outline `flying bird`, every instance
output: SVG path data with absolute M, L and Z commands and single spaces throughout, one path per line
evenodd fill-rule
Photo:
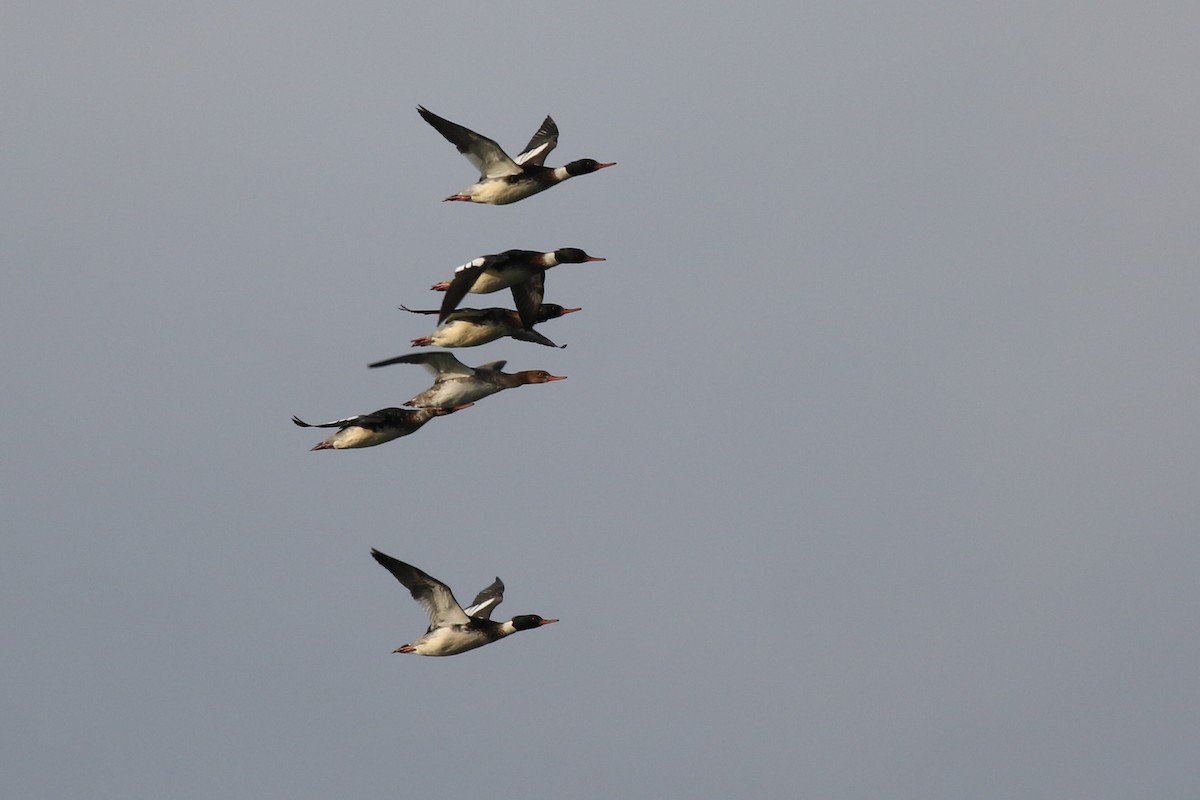
M 364 448 L 378 445 L 413 433 L 434 417 L 445 415 L 467 408 L 472 404 L 468 403 L 454 407 L 425 408 L 416 410 L 400 408 L 385 408 L 371 413 L 318 424 L 306 423 L 294 415 L 292 420 L 296 426 L 326 428 L 336 427 L 340 429 L 310 450 Z
M 450 348 L 478 346 L 506 337 L 553 347 L 560 347 L 539 332 L 524 327 L 517 311 L 504 308 L 493 307 L 483 309 L 459 308 L 447 315 L 430 336 L 416 338 L 411 341 L 412 346 L 436 346 Z M 534 323 L 540 323 L 582 310 L 581 308 L 565 308 L 561 305 L 544 303 L 539 306 Z M 440 314 L 440 309 L 418 310 L 400 306 L 403 310 L 418 314 Z
M 490 619 L 491 613 L 503 600 L 504 585 L 499 577 L 478 594 L 471 606 L 465 609 L 457 602 L 448 586 L 417 568 L 372 548 L 372 556 L 409 590 L 412 596 L 426 611 L 430 618 L 429 628 L 423 636 L 392 651 L 399 653 L 414 653 L 427 656 L 450 656 L 483 646 L 516 632 L 535 628 L 560 621 L 556 619 L 545 619 L 537 615 L 520 615 L 507 622 L 497 622 Z
M 515 373 L 506 373 L 501 371 L 507 362 L 502 360 L 473 367 L 466 366 L 451 354 L 443 352 L 425 352 L 403 355 L 370 364 L 369 367 L 374 368 L 400 363 L 421 364 L 436 378 L 433 386 L 409 400 L 405 405 L 428 409 L 446 407 L 456 407 L 473 402 L 503 390 L 529 384 L 538 384 L 566 379 L 566 376 L 555 376 L 543 370 L 532 370 Z
M 495 254 L 481 256 L 456 268 L 452 279 L 434 284 L 431 288 L 436 291 L 445 291 L 439 315 L 439 323 L 444 322 L 468 293 L 486 294 L 510 288 L 523 327 L 530 330 L 538 321 L 538 314 L 542 303 L 546 271 L 560 264 L 573 264 L 606 261 L 601 257 L 592 257 L 580 248 L 560 248 L 549 252 L 514 249 Z
M 478 181 L 460 192 L 444 199 L 448 201 L 462 201 L 498 205 L 513 203 L 549 188 L 572 177 L 591 173 L 616 164 L 599 162 L 590 158 L 573 161 L 562 167 L 552 168 L 544 166 L 544 159 L 557 144 L 558 129 L 551 117 L 547 117 L 521 153 L 515 158 L 509 157 L 495 141 L 432 113 L 421 105 L 416 108 L 424 120 L 455 146 L 481 172 Z

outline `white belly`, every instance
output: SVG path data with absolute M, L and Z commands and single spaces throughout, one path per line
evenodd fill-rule
M 487 643 L 488 639 L 482 635 L 473 633 L 468 633 L 456 628 L 439 628 L 417 640 L 414 644 L 415 653 L 426 656 L 449 656 L 479 647 Z
M 511 271 L 500 274 L 489 271 L 483 271 L 476 279 L 469 291 L 473 293 L 490 293 L 509 288 L 527 279 L 527 275 Z
M 500 205 L 516 202 L 532 195 L 548 187 L 529 181 L 525 181 L 514 183 L 502 180 L 494 180 L 480 183 L 473 186 L 467 191 L 473 202 Z
M 471 347 L 491 342 L 501 337 L 503 333 L 499 327 L 480 325 L 464 321 L 450 321 L 439 327 L 431 338 L 434 345 L 441 347 Z
M 374 431 L 356 426 L 352 426 L 340 431 L 335 438 L 334 449 L 342 449 L 359 448 L 373 446 L 390 441 L 403 435 L 402 431 L 393 429 L 384 431 Z

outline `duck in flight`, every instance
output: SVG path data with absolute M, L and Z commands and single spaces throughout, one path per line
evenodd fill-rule
M 556 619 L 545 619 L 537 615 L 520 615 L 507 622 L 497 622 L 490 619 L 491 613 L 503 600 L 504 585 L 499 577 L 477 595 L 473 603 L 465 609 L 457 602 L 448 586 L 417 568 L 372 548 L 372 557 L 410 591 L 413 598 L 424 607 L 430 618 L 429 628 L 423 636 L 392 651 L 399 653 L 413 653 L 426 656 L 450 656 L 486 645 L 519 631 L 528 630 L 560 621 Z
M 320 424 L 310 424 L 293 415 L 292 421 L 299 427 L 335 428 L 340 429 L 310 450 L 343 449 L 371 447 L 411 434 L 435 417 L 445 415 L 467 408 L 472 404 L 468 403 L 454 407 L 424 408 L 420 409 L 386 408 L 368 414 L 355 416 Z
M 480 172 L 479 181 L 458 193 L 450 196 L 444 200 L 501 205 L 519 201 L 573 177 L 588 174 L 616 164 L 602 163 L 590 158 L 573 161 L 562 167 L 552 168 L 544 166 L 544 159 L 557 144 L 558 130 L 552 118 L 548 116 L 523 150 L 515 159 L 511 157 L 493 140 L 434 114 L 422 106 L 417 106 L 420 116 L 457 148 Z
M 543 370 L 532 370 L 515 373 L 506 373 L 501 371 L 507 362 L 502 360 L 473 367 L 466 366 L 451 354 L 443 352 L 424 352 L 403 355 L 370 364 L 369 367 L 374 368 L 400 363 L 421 364 L 436 378 L 433 386 L 409 400 L 405 405 L 425 409 L 461 407 L 500 391 L 518 386 L 564 380 L 567 376 L 557 376 Z
M 432 290 L 446 292 L 440 307 L 439 324 L 445 321 L 468 293 L 486 294 L 510 288 L 523 328 L 530 330 L 537 323 L 544 293 L 546 271 L 560 264 L 574 264 L 606 261 L 601 257 L 592 257 L 580 248 L 560 248 L 549 252 L 515 249 L 478 257 L 456 268 L 452 279 L 434 284 Z
M 412 346 L 434 346 L 450 348 L 478 346 L 506 337 L 553 347 L 560 347 L 539 332 L 524 327 L 518 312 L 505 308 L 493 307 L 483 309 L 459 308 L 447 315 L 430 336 L 416 338 L 411 341 Z M 544 303 L 539 306 L 534 323 L 540 323 L 582 310 L 581 308 L 565 308 L 561 305 Z M 400 306 L 403 310 L 417 314 L 440 314 L 440 309 L 419 310 Z

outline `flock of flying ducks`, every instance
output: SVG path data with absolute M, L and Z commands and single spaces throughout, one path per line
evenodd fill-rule
M 543 302 L 546 271 L 558 265 L 604 261 L 575 247 L 546 252 L 515 250 L 481 256 L 457 268 L 452 278 L 430 287 L 445 293 L 439 309 L 417 310 L 401 307 L 414 314 L 437 315 L 437 326 L 431 335 L 411 340 L 414 347 L 473 347 L 506 337 L 553 347 L 559 346 L 535 329 L 535 325 L 581 310 Z M 503 360 L 470 367 L 448 352 L 415 352 L 372 363 L 371 368 L 400 364 L 420 364 L 433 375 L 434 385 L 405 402 L 405 408 L 394 407 L 314 425 L 293 416 L 296 426 L 338 429 L 311 450 L 348 449 L 375 446 L 412 433 L 434 418 L 466 409 L 479 400 L 505 389 L 566 379 L 540 369 L 506 374 Z M 481 172 L 477 182 L 444 200 L 500 205 L 517 202 L 572 178 L 615 165 L 584 158 L 556 168 L 544 166 L 545 157 L 557 146 L 558 128 L 548 115 L 520 154 L 512 158 L 493 140 L 417 106 L 420 116 L 460 151 Z M 374 549 L 371 555 L 405 587 L 430 616 L 428 632 L 393 652 L 433 656 L 455 655 L 487 644 L 514 633 L 559 621 L 523 614 L 503 623 L 490 620 L 493 609 L 502 602 L 504 586 L 498 577 L 465 608 L 458 603 L 449 587 L 421 570 Z M 457 308 L 467 294 L 487 294 L 510 289 L 516 310 L 496 307 L 483 309 Z

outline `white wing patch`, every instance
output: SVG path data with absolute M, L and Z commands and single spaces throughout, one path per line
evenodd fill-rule
M 514 160 L 517 164 L 521 165 L 528 163 L 539 164 L 538 155 L 543 162 L 545 157 L 553 147 L 552 143 L 547 142 L 517 156 Z
M 465 264 L 459 266 L 454 269 L 456 274 L 469 269 L 482 267 L 486 262 L 486 257 L 480 256 Z
M 490 619 L 491 613 L 503 600 L 504 584 L 498 576 L 493 583 L 479 592 L 470 606 L 463 610 L 468 616 L 485 619 Z

